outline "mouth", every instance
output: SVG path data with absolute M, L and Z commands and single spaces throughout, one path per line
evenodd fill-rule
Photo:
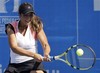
M 31 21 L 29 20 L 25 20 L 26 23 L 29 23 Z

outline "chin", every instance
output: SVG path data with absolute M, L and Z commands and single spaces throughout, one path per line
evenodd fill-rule
M 26 24 L 29 24 L 31 22 L 29 21 L 25 21 Z

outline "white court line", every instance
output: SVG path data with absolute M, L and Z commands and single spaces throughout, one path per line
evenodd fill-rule
M 76 33 L 77 41 L 77 45 L 79 42 L 79 30 L 78 17 L 78 0 L 76 0 Z

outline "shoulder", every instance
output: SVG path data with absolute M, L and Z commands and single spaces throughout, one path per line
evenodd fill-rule
M 13 27 L 14 27 L 18 25 L 19 21 L 17 20 L 10 23 Z
M 7 30 L 13 30 L 15 33 L 15 27 L 17 26 L 18 22 L 19 21 L 13 21 L 13 22 L 5 24 L 5 31 L 7 35 Z
M 9 26 L 13 26 L 13 27 L 18 25 L 19 20 L 18 22 L 17 20 L 15 21 L 14 21 L 10 23 L 5 24 L 5 27 Z

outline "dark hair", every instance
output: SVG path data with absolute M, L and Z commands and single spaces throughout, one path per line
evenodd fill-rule
M 30 3 L 24 2 L 26 3 L 22 3 L 19 7 L 19 11 L 18 9 L 20 15 L 22 12 L 22 14 L 26 14 L 32 12 L 30 13 L 34 13 L 34 11 L 32 5 Z

